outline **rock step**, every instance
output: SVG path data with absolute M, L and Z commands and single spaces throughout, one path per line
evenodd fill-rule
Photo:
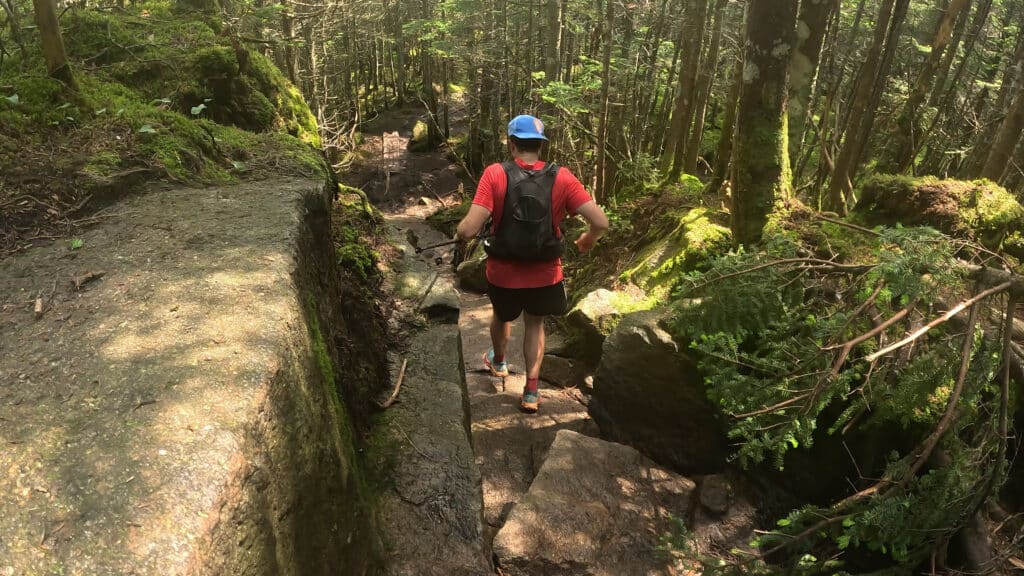
M 403 355 L 407 365 L 397 401 L 377 417 L 370 437 L 370 458 L 381 486 L 379 514 L 388 558 L 385 574 L 395 576 L 475 576 L 494 572 L 483 539 L 481 480 L 470 439 L 469 406 L 462 356 L 458 301 L 450 275 L 437 265 L 430 254 L 417 253 L 407 241 L 406 231 L 413 228 L 421 246 L 440 241 L 429 228 L 393 218 L 392 240 L 403 253 L 397 265 L 393 291 L 404 300 L 404 310 L 423 313 L 428 319 L 426 328 L 413 334 Z M 402 362 L 396 361 L 393 368 L 393 382 Z
M 507 520 L 495 538 L 493 548 L 502 573 L 509 576 L 566 576 L 583 574 L 595 576 L 648 575 L 675 574 L 672 559 L 657 550 L 662 538 L 673 533 L 673 517 L 684 521 L 689 515 L 696 485 L 691 480 L 661 468 L 632 448 L 590 437 L 567 430 L 558 432 L 538 473 L 528 491 L 513 508 Z

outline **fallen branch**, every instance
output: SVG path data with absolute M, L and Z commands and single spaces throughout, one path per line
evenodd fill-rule
M 396 401 L 403 381 L 408 359 L 404 359 L 400 368 L 400 369 L 395 386 L 391 394 L 387 400 L 379 405 L 381 409 L 387 409 Z
M 868 362 L 873 361 L 879 357 L 902 347 L 916 340 L 925 334 L 933 328 L 949 320 L 968 307 L 989 296 L 1009 290 L 1013 283 L 1008 281 L 986 290 L 969 299 L 958 304 L 941 316 L 935 319 L 906 337 L 895 343 L 873 353 L 865 357 Z
M 734 277 L 739 276 L 767 268 L 792 264 L 814 264 L 808 268 L 841 272 L 854 274 L 866 272 L 876 267 L 875 264 L 862 265 L 852 264 L 843 264 L 828 260 L 813 258 L 788 258 L 765 263 L 738 271 L 707 279 L 703 284 L 695 286 L 695 288 L 702 288 L 715 282 Z
M 80 290 L 85 284 L 101 278 L 105 275 L 105 272 L 89 272 L 81 276 L 73 277 L 72 281 L 76 290 Z
M 975 337 L 974 333 L 978 315 L 978 309 L 977 305 L 972 305 L 963 344 L 961 362 L 955 384 L 948 400 L 945 412 L 934 430 L 925 441 L 918 457 L 914 463 L 899 482 L 898 487 L 904 487 L 917 473 L 926 462 L 939 441 L 945 434 L 952 422 L 965 384 Z
M 817 219 L 840 226 L 849 228 L 867 234 L 877 237 L 882 236 L 879 232 L 854 224 L 840 220 L 827 217 L 821 214 L 814 214 L 814 216 Z

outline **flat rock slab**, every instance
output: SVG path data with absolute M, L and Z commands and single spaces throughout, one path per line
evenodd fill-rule
M 489 325 L 491 317 L 491 307 L 487 297 L 463 293 L 460 321 L 465 370 L 471 408 L 473 445 L 482 477 L 486 545 L 502 525 L 510 509 L 528 489 L 556 433 L 563 428 L 596 436 L 597 428 L 589 416 L 578 391 L 554 388 L 541 383 L 541 407 L 537 414 L 524 414 L 517 409 L 524 385 L 522 342 L 523 327 L 521 321 L 514 322 L 508 356 L 512 374 L 504 379 L 495 378 L 483 370 L 482 357 L 490 347 Z
M 493 548 L 503 574 L 510 576 L 564 576 L 577 575 L 600 576 L 649 576 L 678 574 L 671 559 L 657 550 L 661 537 L 671 534 L 673 527 L 672 518 L 686 518 L 696 485 L 688 479 L 661 468 L 632 448 L 564 430 L 558 432 L 545 460 L 529 490 L 513 508 L 504 526 L 495 537 Z
M 99 224 L 81 234 L 82 246 L 72 252 L 67 241 L 29 250 L 0 263 L 0 574 L 96 574 L 172 575 L 206 570 L 197 546 L 219 551 L 216 561 L 228 574 L 250 565 L 238 555 L 290 574 L 289 558 L 305 546 L 319 547 L 321 534 L 294 539 L 277 531 L 298 514 L 312 527 L 305 503 L 317 500 L 319 510 L 332 510 L 314 484 L 303 489 L 306 502 L 294 500 L 299 486 L 323 466 L 333 467 L 331 489 L 340 492 L 349 472 L 338 459 L 340 446 L 316 443 L 337 435 L 322 384 L 310 382 L 306 366 L 315 366 L 296 282 L 298 244 L 305 216 L 304 200 L 322 194 L 322 183 L 300 180 L 257 182 L 222 188 L 159 190 L 131 198 L 111 208 Z M 222 532 L 233 552 L 201 541 Z M 76 289 L 71 280 L 91 272 L 104 275 Z M 40 295 L 45 303 L 42 317 L 35 318 L 32 302 Z M 338 518 L 336 539 L 353 541 Z M 262 516 L 273 505 L 272 519 Z

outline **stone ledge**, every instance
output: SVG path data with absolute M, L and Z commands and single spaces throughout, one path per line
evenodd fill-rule
M 373 539 L 372 520 L 363 501 L 346 415 L 332 393 L 331 344 L 307 325 L 322 287 L 297 285 L 305 258 L 299 244 L 329 246 L 323 184 L 313 180 L 263 181 L 224 188 L 165 190 L 131 198 L 118 206 L 112 217 L 81 235 L 83 247 L 70 255 L 63 243 L 27 252 L 0 264 L 0 294 L 4 295 L 0 352 L 0 534 L 0 572 L 20 574 L 333 574 L 365 571 Z M 18 303 L 22 297 L 57 285 L 51 304 L 39 321 Z M 75 292 L 68 279 L 87 270 L 106 274 Z

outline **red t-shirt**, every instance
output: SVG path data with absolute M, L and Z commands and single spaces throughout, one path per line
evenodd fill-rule
M 505 260 L 488 257 L 486 264 L 486 277 L 491 284 L 505 288 L 534 288 L 554 285 L 564 279 L 560 259 L 541 262 L 526 262 Z M 555 226 L 557 235 L 561 236 L 560 224 L 567 214 L 574 214 L 579 207 L 592 200 L 580 181 L 566 168 L 560 167 L 556 176 L 552 191 L 552 221 Z M 496 231 L 501 219 L 507 187 L 507 177 L 501 164 L 495 163 L 486 168 L 479 182 L 473 203 L 490 211 L 492 216 L 492 234 Z M 545 164 L 542 160 L 529 165 L 516 158 L 520 166 L 528 170 L 541 170 Z

